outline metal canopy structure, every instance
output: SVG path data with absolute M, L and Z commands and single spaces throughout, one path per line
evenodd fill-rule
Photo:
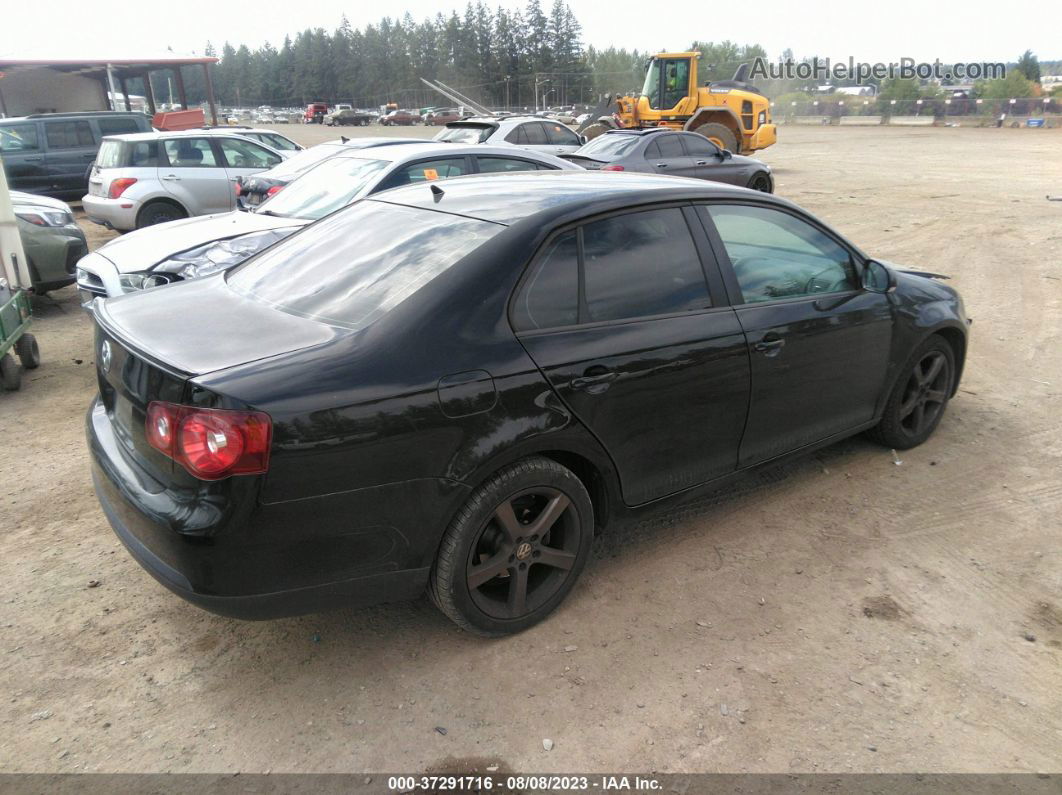
M 19 78 L 22 82 L 31 81 L 35 70 L 47 70 L 52 73 L 89 78 L 99 82 L 104 106 L 115 110 L 115 97 L 124 96 L 126 109 L 130 108 L 128 80 L 140 79 L 151 116 L 158 112 L 149 76 L 156 72 L 165 71 L 171 74 L 179 103 L 183 109 L 188 109 L 183 68 L 198 67 L 202 69 L 204 83 L 213 124 L 217 124 L 217 110 L 210 65 L 218 62 L 217 57 L 199 56 L 179 56 L 169 53 L 158 57 L 134 58 L 62 59 L 30 58 L 0 58 L 0 89 L 0 114 L 10 115 L 4 99 L 5 83 L 5 78 Z M 74 111 L 86 109 L 74 107 L 60 110 Z

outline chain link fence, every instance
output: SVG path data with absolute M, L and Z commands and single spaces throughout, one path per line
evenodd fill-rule
M 872 97 L 846 96 L 826 96 L 804 100 L 771 101 L 773 120 L 782 123 L 819 123 L 823 124 L 854 123 L 890 123 L 893 119 L 916 120 L 924 124 L 973 123 L 989 126 L 997 124 L 1001 119 L 1005 125 L 1033 122 L 1029 126 L 1062 127 L 1062 97 L 991 99 L 947 98 L 933 98 L 902 100 L 889 100 Z

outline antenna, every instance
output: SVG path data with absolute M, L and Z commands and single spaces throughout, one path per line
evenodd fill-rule
M 445 195 L 443 189 L 438 186 L 439 185 L 432 183 L 430 189 L 433 195 L 433 199 L 436 203 L 440 201 L 443 196 Z

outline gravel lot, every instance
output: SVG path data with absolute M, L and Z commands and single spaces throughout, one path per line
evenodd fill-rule
M 1044 199 L 1062 193 L 1062 132 L 1041 130 L 784 127 L 778 144 L 761 155 L 775 168 L 778 192 L 804 205 L 879 257 L 952 275 L 975 321 L 965 381 L 934 439 L 899 458 L 857 437 L 713 498 L 604 535 L 579 586 L 552 619 L 519 637 L 489 642 L 459 632 L 425 601 L 263 623 L 243 623 L 206 614 L 165 591 L 135 564 L 112 534 L 91 493 L 82 416 L 95 390 L 90 325 L 70 288 L 37 302 L 37 333 L 45 363 L 26 377 L 20 393 L 0 395 L 2 526 L 0 537 L 0 771 L 405 771 L 499 764 L 502 771 L 1062 771 L 1062 304 L 1062 205 Z M 309 143 L 337 137 L 327 128 L 294 126 L 279 129 Z M 343 134 L 432 135 L 423 127 L 390 131 L 345 128 Z M 109 236 L 92 227 L 94 245 Z

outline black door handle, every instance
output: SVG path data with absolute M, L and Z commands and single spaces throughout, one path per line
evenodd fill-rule
M 595 395 L 607 390 L 612 382 L 620 376 L 616 372 L 597 367 L 590 367 L 583 376 L 574 378 L 570 381 L 569 386 L 574 390 L 583 390 Z
M 765 353 L 769 355 L 774 355 L 784 346 L 785 340 L 777 336 L 768 336 L 753 345 L 754 351 Z
M 696 165 L 701 166 L 707 165 L 707 161 L 703 160 L 698 160 L 697 162 L 696 160 Z

